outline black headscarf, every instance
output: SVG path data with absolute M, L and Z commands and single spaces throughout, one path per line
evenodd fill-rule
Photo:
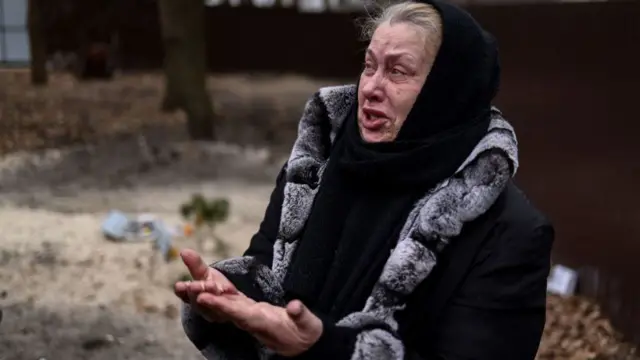
M 395 244 L 402 226 L 412 206 L 427 191 L 454 173 L 486 133 L 489 125 L 491 102 L 498 90 L 500 69 L 496 42 L 491 35 L 484 31 L 468 13 L 453 4 L 439 0 L 424 0 L 439 12 L 442 20 L 442 41 L 430 73 L 396 139 L 386 143 L 365 143 L 361 137 L 357 122 L 357 102 L 353 106 L 334 147 L 318 193 L 284 284 L 290 298 L 299 298 L 316 311 L 337 318 L 362 307 Z
M 483 30 L 468 13 L 449 3 L 437 0 L 423 1 L 433 5 L 442 17 L 442 42 L 430 73 L 395 141 L 386 143 L 365 143 L 360 136 L 356 119 L 357 103 L 352 110 L 346 131 L 347 142 L 346 151 L 342 159 L 346 169 L 367 178 L 375 177 L 396 184 L 411 185 L 418 184 L 429 188 L 453 173 L 488 130 L 490 105 L 498 90 L 500 70 L 496 43 L 492 36 Z

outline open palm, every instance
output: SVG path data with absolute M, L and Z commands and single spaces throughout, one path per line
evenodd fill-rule
M 240 293 L 219 296 L 204 292 L 198 296 L 197 300 L 200 305 L 223 314 L 239 328 L 244 330 L 251 334 L 267 347 L 284 356 L 296 356 L 305 351 L 317 341 L 322 333 L 323 328 L 321 320 L 310 311 L 299 301 L 292 301 L 285 307 L 276 306 L 263 302 L 256 302 Z

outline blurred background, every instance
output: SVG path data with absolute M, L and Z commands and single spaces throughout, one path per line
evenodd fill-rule
M 199 248 L 210 261 L 243 252 L 261 220 L 276 174 L 288 156 L 304 103 L 319 87 L 356 81 L 365 47 L 354 22 L 373 8 L 359 0 L 0 0 L 0 359 L 201 359 L 180 328 L 178 303 L 170 287 L 185 273 L 175 255 L 181 247 Z M 459 0 L 498 39 L 503 67 L 502 87 L 496 104 L 517 129 L 522 164 L 516 180 L 536 205 L 549 215 L 557 230 L 553 261 L 556 267 L 539 359 L 638 359 L 633 348 L 640 343 L 640 297 L 636 260 L 640 257 L 640 173 L 637 100 L 640 77 L 640 1 Z

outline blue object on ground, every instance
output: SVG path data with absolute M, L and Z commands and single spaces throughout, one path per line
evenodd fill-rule
M 115 240 L 119 240 L 124 241 L 128 232 L 130 225 L 130 219 L 123 213 L 119 211 L 113 210 L 107 216 L 102 225 L 102 231 L 105 237 Z

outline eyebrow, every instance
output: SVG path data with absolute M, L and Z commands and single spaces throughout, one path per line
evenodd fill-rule
M 391 58 L 392 60 L 396 60 L 405 57 L 412 61 L 413 62 L 418 62 L 418 61 L 413 55 L 408 52 L 404 51 L 399 51 L 401 52 L 391 53 L 386 55 L 387 58 Z M 367 48 L 366 53 L 371 56 L 375 58 L 376 58 L 376 56 L 373 51 L 369 48 Z

